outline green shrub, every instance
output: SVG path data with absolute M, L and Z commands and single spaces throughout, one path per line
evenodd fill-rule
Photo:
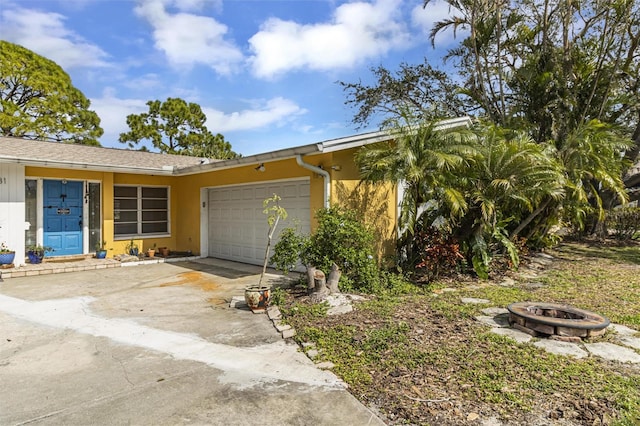
M 606 226 L 612 233 L 615 238 L 622 240 L 627 240 L 635 238 L 640 230 L 640 208 L 626 207 L 628 208 L 619 208 L 608 212 L 606 219 Z
M 280 235 L 280 238 L 274 247 L 274 254 L 270 259 L 270 263 L 275 265 L 277 269 L 282 271 L 285 275 L 294 270 L 300 261 L 300 256 L 303 249 L 308 242 L 308 237 L 304 236 L 299 233 L 299 228 L 297 225 L 294 227 L 288 227 L 283 229 Z
M 424 281 L 429 282 L 443 275 L 447 275 L 454 271 L 458 270 L 461 264 L 464 260 L 464 256 L 461 251 L 458 242 L 452 237 L 434 227 L 427 227 L 414 235 L 411 241 L 412 246 L 410 251 L 415 258 L 409 259 L 403 267 L 412 273 L 417 281 Z
M 330 270 L 333 263 L 337 264 L 342 273 L 339 287 L 343 290 L 358 290 L 371 292 L 379 286 L 379 273 L 377 265 L 374 259 L 374 242 L 373 233 L 360 222 L 355 211 L 332 207 L 333 208 L 319 210 L 316 215 L 318 222 L 318 227 L 304 246 L 301 255 L 302 262 L 306 265 L 313 265 L 326 273 Z
M 342 274 L 339 285 L 342 291 L 357 290 L 368 292 L 374 292 L 379 289 L 380 281 L 378 268 L 374 258 L 374 241 L 373 234 L 358 219 L 356 212 L 336 207 L 319 210 L 316 215 L 318 222 L 317 230 L 309 237 L 300 235 L 297 228 L 287 228 L 282 231 L 280 239 L 274 248 L 274 254 L 271 258 L 271 262 L 279 269 L 286 273 L 293 269 L 297 264 L 299 260 L 306 266 L 313 266 L 328 274 L 334 262 L 341 269 Z
M 276 306 L 283 306 L 286 302 L 286 291 L 281 287 L 276 287 L 271 291 L 269 304 Z

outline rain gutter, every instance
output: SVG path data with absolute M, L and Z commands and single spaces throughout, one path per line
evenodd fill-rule
M 302 158 L 302 155 L 296 155 L 296 161 L 298 165 L 317 174 L 322 176 L 324 180 L 324 201 L 323 203 L 325 208 L 329 208 L 330 204 L 331 182 L 330 175 L 328 172 L 321 168 L 308 163 L 305 163 Z

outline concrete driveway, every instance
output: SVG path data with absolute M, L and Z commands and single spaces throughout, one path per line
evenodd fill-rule
M 247 283 L 257 283 L 259 268 L 203 258 L 199 262 L 167 263 L 32 277 L 12 278 L 0 283 L 0 425 L 40 424 L 103 425 L 124 424 L 147 425 L 248 425 L 382 425 L 381 421 L 347 392 L 342 382 L 329 372 L 320 370 L 290 342 L 284 341 L 265 315 L 253 314 L 248 310 L 228 307 L 232 296 L 241 296 Z M 280 279 L 275 275 L 269 275 L 270 280 Z

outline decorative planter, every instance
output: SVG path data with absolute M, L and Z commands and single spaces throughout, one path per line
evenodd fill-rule
M 15 252 L 9 252 L 7 253 L 1 253 L 0 256 L 0 265 L 7 264 L 12 264 L 14 261 L 15 256 Z
M 96 258 L 101 259 L 105 259 L 106 257 L 107 251 L 105 250 L 100 250 L 96 251 Z
M 129 250 L 129 254 L 132 256 L 138 256 L 139 252 L 138 248 L 132 248 Z
M 156 257 L 155 256 L 155 250 L 151 249 L 150 248 L 147 252 L 147 256 L 150 258 Z
M 28 251 L 27 254 L 30 263 L 33 264 L 37 264 L 41 263 L 44 256 L 45 255 L 38 252 L 32 251 Z
M 267 307 L 269 302 L 270 292 L 270 288 L 267 286 L 252 285 L 245 288 L 244 297 L 246 302 L 248 306 L 253 312 L 260 311 L 264 311 Z
M 169 256 L 170 250 L 166 247 L 159 247 L 158 250 L 159 254 L 163 257 L 165 257 Z

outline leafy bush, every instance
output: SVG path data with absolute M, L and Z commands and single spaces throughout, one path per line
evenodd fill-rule
M 606 226 L 612 233 L 615 238 L 622 240 L 634 239 L 640 230 L 640 208 L 633 208 L 629 207 L 627 208 L 623 208 L 615 209 L 607 213 L 606 222 Z
M 276 287 L 271 291 L 270 298 L 270 304 L 276 306 L 284 306 L 284 305 L 286 301 L 286 291 L 281 287 Z
M 431 281 L 438 278 L 442 274 L 447 274 L 456 270 L 464 260 L 464 257 L 460 250 L 460 246 L 455 239 L 434 227 L 429 227 L 418 232 L 413 236 L 411 252 L 415 257 L 407 267 L 412 270 L 415 278 L 420 281 Z
M 283 229 L 278 242 L 274 247 L 274 254 L 270 259 L 270 263 L 275 265 L 277 269 L 282 271 L 285 275 L 296 268 L 300 261 L 300 255 L 303 249 L 308 242 L 308 237 L 304 236 L 300 234 L 297 226 L 295 227 L 288 227 Z
M 339 283 L 341 290 L 347 291 L 356 289 L 363 291 L 373 292 L 378 289 L 380 282 L 379 272 L 374 257 L 374 243 L 373 234 L 359 221 L 356 212 L 336 207 L 319 210 L 316 215 L 318 222 L 317 229 L 310 237 L 301 236 L 296 228 L 288 228 L 283 230 L 279 241 L 274 248 L 274 254 L 271 258 L 271 262 L 279 269 L 286 273 L 295 267 L 300 259 L 304 265 L 313 266 L 327 273 L 334 263 L 341 269 L 342 275 Z
M 344 290 L 351 290 L 374 291 L 379 285 L 379 277 L 378 268 L 374 258 L 374 243 L 373 234 L 359 221 L 355 211 L 332 207 L 333 208 L 319 210 L 316 215 L 318 222 L 318 227 L 303 248 L 301 255 L 302 262 L 306 265 L 312 265 L 327 273 L 334 262 L 343 271 L 339 286 Z

